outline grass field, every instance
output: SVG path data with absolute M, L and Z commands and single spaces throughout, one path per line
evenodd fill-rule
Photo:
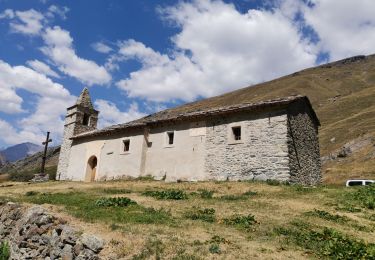
M 100 236 L 109 242 L 102 253 L 103 257 L 110 256 L 119 259 L 288 259 L 321 258 L 352 259 L 356 258 L 371 259 L 375 256 L 375 187 L 349 188 L 334 186 L 310 187 L 290 186 L 277 183 L 237 182 L 166 183 L 144 180 L 89 183 L 55 182 L 37 184 L 17 183 L 2 183 L 0 190 L 0 199 L 36 204 L 43 204 L 53 212 L 67 219 L 71 225 Z

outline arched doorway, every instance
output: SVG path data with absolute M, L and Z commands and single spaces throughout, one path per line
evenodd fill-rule
M 95 181 L 96 176 L 97 164 L 97 157 L 95 156 L 91 156 L 88 161 L 87 164 L 86 178 L 85 179 L 86 181 L 91 182 Z

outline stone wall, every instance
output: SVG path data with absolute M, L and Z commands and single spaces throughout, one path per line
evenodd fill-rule
M 206 150 L 205 169 L 210 179 L 219 180 L 262 180 L 273 179 L 281 181 L 289 181 L 289 163 L 287 137 L 287 116 L 285 111 L 269 112 L 257 115 L 251 114 L 245 114 L 225 117 L 207 122 Z M 233 126 L 241 126 L 242 136 L 242 140 L 237 142 L 231 141 L 230 136 Z
M 55 217 L 50 214 L 41 206 L 34 206 L 28 209 L 17 204 L 9 202 L 0 206 L 0 241 L 7 241 L 9 245 L 11 254 L 10 259 L 62 259 L 66 260 L 73 259 L 100 259 L 99 254 L 104 246 L 104 241 L 97 237 L 86 234 L 81 234 L 72 228 L 62 219 Z
M 304 102 L 298 101 L 288 107 L 288 146 L 290 157 L 289 164 L 291 175 L 290 182 L 308 185 L 318 185 L 321 181 L 321 166 L 318 133 L 318 125 L 311 116 L 311 112 Z

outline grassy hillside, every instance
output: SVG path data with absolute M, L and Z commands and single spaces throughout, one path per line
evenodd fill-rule
M 107 244 L 102 253 L 103 259 L 315 259 L 375 259 L 375 213 L 375 187 L 359 188 L 349 188 L 333 186 L 313 188 L 281 185 L 275 182 L 264 183 L 248 182 L 223 182 L 169 183 L 141 180 L 92 183 L 62 182 L 52 182 L 37 184 L 15 183 L 3 184 L 0 190 L 0 200 L 9 200 L 44 205 L 55 214 L 69 221 L 69 225 L 82 229 L 86 233 L 93 233 L 107 240 Z

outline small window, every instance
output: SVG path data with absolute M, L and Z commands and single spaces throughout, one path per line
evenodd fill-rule
M 237 141 L 240 140 L 241 140 L 241 127 L 239 126 L 237 127 L 232 127 L 232 129 L 233 139 Z
M 89 121 L 90 117 L 88 113 L 87 115 L 86 112 L 83 116 L 83 119 L 82 124 L 86 126 L 90 125 L 89 124 Z
M 174 132 L 169 132 L 167 133 L 168 139 L 168 145 L 173 145 L 174 143 Z
M 129 152 L 130 146 L 130 141 L 128 138 L 127 140 L 123 140 L 123 152 Z
M 348 186 L 361 186 L 362 185 L 362 181 L 350 181 L 348 184 Z
M 374 183 L 369 181 L 365 181 L 365 185 L 373 185 Z

